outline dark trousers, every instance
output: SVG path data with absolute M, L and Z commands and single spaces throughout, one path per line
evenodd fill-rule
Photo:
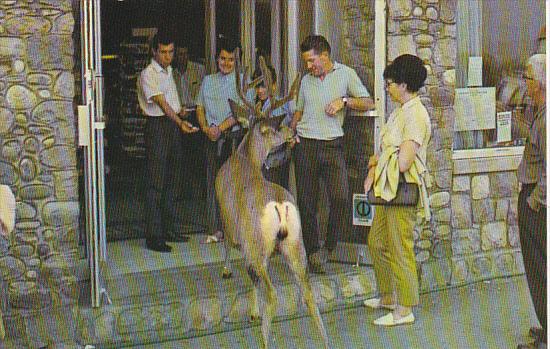
M 167 117 L 148 117 L 145 132 L 145 141 L 147 157 L 147 187 L 145 215 L 146 223 L 145 236 L 147 240 L 155 240 L 160 241 L 165 240 L 168 231 L 175 229 L 175 223 L 177 218 L 176 207 L 184 174 L 182 163 L 183 153 L 181 132 L 175 123 Z
M 301 218 L 304 243 L 307 255 L 312 254 L 320 249 L 319 234 L 317 215 L 319 192 L 319 179 L 323 179 L 328 193 L 330 213 L 325 246 L 329 251 L 336 248 L 339 233 L 345 234 L 351 225 L 351 214 L 348 202 L 349 190 L 347 169 L 344 157 L 344 147 L 343 137 L 330 141 L 325 141 L 303 138 L 295 145 L 294 150 L 296 182 L 298 202 Z
M 287 190 L 289 190 L 289 177 L 290 163 L 286 162 L 280 166 L 268 168 L 262 167 L 262 173 L 265 179 L 281 186 Z
M 547 325 L 546 320 L 546 309 L 547 305 L 546 298 L 546 207 L 541 207 L 537 213 L 528 206 L 527 199 L 535 186 L 534 184 L 524 184 L 520 192 L 518 202 L 518 219 L 521 247 L 526 275 L 532 299 L 539 322 L 545 330 Z
M 225 162 L 230 156 L 233 150 L 237 148 L 243 137 L 241 133 L 238 131 L 229 136 L 228 136 L 215 142 L 208 140 L 205 148 L 207 180 L 207 208 L 208 234 L 214 234 L 218 231 L 222 231 L 223 229 L 219 214 L 219 205 L 216 198 L 215 187 L 215 182 L 218 171 Z

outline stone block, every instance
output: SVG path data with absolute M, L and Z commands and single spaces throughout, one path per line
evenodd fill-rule
M 392 36 L 388 36 L 388 60 L 393 61 L 397 57 L 404 54 L 409 54 L 416 55 L 416 45 L 412 35 L 396 35 Z
M 73 31 L 75 22 L 73 17 L 72 14 L 66 13 L 56 18 L 53 24 L 52 30 L 51 31 L 52 33 L 61 34 L 71 34 Z
M 408 17 L 411 15 L 412 9 L 412 1 L 410 0 L 389 0 L 388 2 L 388 6 L 389 14 L 390 18 L 401 18 Z
M 518 225 L 509 225 L 508 228 L 508 242 L 511 247 L 520 247 L 520 242 L 519 229 Z
M 450 223 L 451 221 L 451 209 L 449 208 L 442 208 L 432 212 L 433 218 L 436 223 Z
M 518 182 L 517 177 L 515 172 L 511 172 L 493 173 L 490 176 L 490 188 L 492 197 L 510 197 L 513 193 L 517 193 L 518 189 Z
M 449 149 L 443 149 L 438 151 L 431 155 L 428 155 L 428 162 L 433 161 L 433 166 L 430 166 L 430 168 L 438 171 L 447 170 L 452 170 L 452 151 Z
M 440 2 L 440 20 L 445 23 L 453 24 L 454 27 L 455 25 L 456 18 L 457 0 L 445 0 Z
M 493 276 L 493 261 L 490 255 L 489 256 L 481 255 L 474 258 L 470 259 L 470 271 L 474 280 L 471 281 L 489 278 Z
M 488 198 L 490 196 L 490 192 L 489 175 L 477 175 L 472 177 L 471 187 L 472 195 L 472 200 L 476 200 Z
M 425 250 L 429 250 L 432 246 L 432 242 L 430 240 L 424 239 L 425 240 L 421 240 L 416 244 L 419 249 Z
M 491 199 L 487 198 L 487 199 L 476 200 L 472 200 L 471 205 L 472 205 L 473 219 L 473 223 L 486 223 L 491 222 L 495 220 L 495 202 Z
M 508 216 L 509 206 L 509 200 L 507 199 L 497 199 L 496 201 L 496 205 L 495 220 L 499 221 L 506 220 L 507 220 Z
M 53 171 L 54 185 L 55 191 L 55 195 L 58 200 L 65 201 L 78 201 L 78 174 L 76 170 L 70 171 Z
M 12 85 L 6 92 L 6 104 L 10 109 L 21 110 L 27 110 L 33 108 L 36 104 L 38 100 L 34 92 L 25 86 L 21 85 Z
M 47 226 L 55 227 L 68 226 L 75 226 L 78 224 L 79 214 L 79 203 L 75 201 L 69 202 L 49 202 L 45 204 L 42 210 L 42 215 L 44 223 Z
M 507 232 L 507 226 L 505 222 L 500 221 L 498 222 L 489 223 L 481 225 L 481 232 L 482 250 L 487 251 L 492 249 L 505 247 L 507 242 L 506 234 Z
M 38 123 L 50 125 L 58 121 L 68 121 L 73 122 L 74 116 L 72 105 L 71 101 L 55 101 L 47 100 L 37 105 L 32 111 L 32 120 Z M 62 83 L 67 84 L 66 79 L 58 79 L 55 84 Z M 64 73 L 59 76 L 66 76 Z M 74 124 L 70 125 L 74 128 Z
M 21 187 L 19 194 L 21 200 L 29 201 L 40 200 L 48 198 L 53 195 L 53 188 L 47 185 L 41 184 L 32 184 Z
M 430 6 L 426 8 L 426 17 L 430 20 L 434 21 L 438 19 L 438 12 L 436 8 Z
M 436 183 L 437 188 L 444 190 L 449 190 L 451 186 L 452 178 L 452 171 L 450 170 L 441 170 L 443 171 L 438 171 L 434 173 L 435 185 Z
M 423 263 L 429 260 L 430 256 L 430 252 L 425 250 L 423 250 L 416 254 L 415 259 L 418 264 Z
M 479 252 L 481 248 L 480 239 L 480 231 L 477 229 L 470 228 L 472 229 L 465 229 L 455 230 L 453 233 L 452 246 L 453 256 L 459 255 L 470 254 L 474 253 Z
M 157 332 L 161 332 L 180 329 L 184 326 L 183 322 L 185 319 L 184 304 L 180 302 L 174 302 L 166 304 L 157 304 L 135 308 L 126 309 L 118 315 L 116 323 L 116 329 L 119 334 L 124 335 L 150 331 Z
M 470 277 L 468 264 L 467 264 L 465 259 L 462 258 L 458 259 L 452 258 L 452 269 L 453 271 L 451 280 L 451 284 L 455 286 L 460 285 L 467 283 Z
M 26 41 L 21 38 L 10 36 L 6 37 L 0 37 L 0 57 L 24 57 L 27 47 L 26 46 Z
M 19 160 L 22 150 L 22 146 L 19 140 L 7 140 L 3 145 L 1 154 L 3 158 L 3 160 L 12 163 L 17 163 Z M 0 162 L 0 169 L 1 171 L 1 166 L 2 162 Z M 5 162 L 5 165 L 9 163 Z
M 412 15 L 415 17 L 421 17 L 423 14 L 423 9 L 421 7 L 417 6 L 413 9 L 413 11 Z
M 0 108 L 0 135 L 7 134 L 11 129 L 15 122 L 15 115 L 10 109 L 4 108 Z
M 11 256 L 0 257 L 0 274 L 3 280 L 10 282 L 18 279 L 26 272 L 26 268 L 25 264 L 21 259 Z
M 433 54 L 433 52 L 431 48 L 424 47 L 418 49 L 417 52 L 418 57 L 425 63 L 429 63 L 431 61 Z M 430 77 L 430 74 L 427 75 L 429 75 L 428 78 Z
M 6 20 L 3 25 L 7 32 L 15 36 L 20 36 L 34 34 L 34 35 L 38 34 L 43 35 L 47 34 L 50 30 L 52 26 L 50 21 L 43 17 L 35 16 L 22 16 L 20 17 L 13 17 Z
M 470 190 L 470 177 L 468 176 L 456 176 L 454 177 L 453 178 L 453 189 L 452 187 L 453 192 L 466 192 Z
M 17 201 L 16 206 L 16 221 L 27 220 L 31 220 L 35 218 L 37 213 L 36 209 L 32 203 L 23 202 L 21 201 Z
M 65 145 L 56 145 L 49 148 L 44 149 L 39 155 L 41 164 L 46 167 L 55 170 L 63 170 L 74 169 L 76 166 L 76 151 L 73 146 Z
M 443 258 L 450 258 L 452 255 L 452 245 L 451 241 L 442 240 L 434 241 L 433 256 L 438 259 Z
M 516 265 L 516 261 L 513 253 L 506 252 L 500 254 L 496 256 L 495 261 L 495 276 L 508 276 L 513 275 L 518 273 L 518 266 Z
M 509 204 L 510 202 L 507 218 L 507 223 L 510 225 L 517 225 L 518 223 L 518 196 L 510 198 Z
M 452 220 L 452 226 L 456 229 L 464 229 L 472 227 L 472 219 L 471 204 L 470 199 L 468 195 L 458 194 L 454 194 L 451 196 Z
M 444 38 L 437 41 L 434 46 L 434 61 L 437 65 L 448 68 L 454 68 L 456 65 L 456 60 L 457 44 L 455 39 L 448 38 Z
M 73 52 L 73 41 L 71 35 L 64 34 L 62 35 L 34 36 L 29 37 L 27 44 L 27 53 L 29 68 L 35 71 L 62 70 L 72 71 L 74 63 Z

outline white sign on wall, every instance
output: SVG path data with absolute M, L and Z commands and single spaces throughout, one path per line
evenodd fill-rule
M 459 88 L 455 90 L 455 104 L 454 106 L 456 114 L 454 131 L 466 131 L 492 129 L 496 128 L 495 121 L 496 106 L 495 99 L 495 87 L 479 87 L 477 88 Z

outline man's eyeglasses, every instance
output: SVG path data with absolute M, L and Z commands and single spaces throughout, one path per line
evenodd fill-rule
M 522 77 L 524 80 L 534 80 L 534 78 L 527 76 L 529 75 L 523 74 Z

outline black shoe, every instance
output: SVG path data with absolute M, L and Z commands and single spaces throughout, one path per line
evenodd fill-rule
M 169 234 L 171 235 L 166 236 L 166 241 L 169 242 L 177 242 L 175 243 L 182 242 L 188 242 L 190 238 L 189 236 L 183 235 L 175 235 Z
M 534 339 L 535 339 L 536 342 L 541 342 L 546 343 L 546 335 L 544 329 L 540 327 L 531 327 L 529 331 L 529 336 Z
M 168 245 L 167 245 L 165 241 L 148 241 L 147 239 L 146 244 L 147 249 L 154 251 L 159 252 L 167 253 L 172 251 L 172 247 Z

